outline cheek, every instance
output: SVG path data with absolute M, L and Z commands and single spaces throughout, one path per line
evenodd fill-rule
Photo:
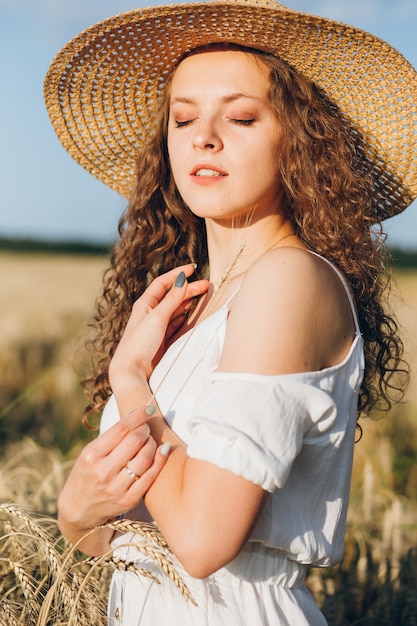
M 276 178 L 279 169 L 278 162 L 278 153 L 276 145 L 272 145 L 264 142 L 255 146 L 248 146 L 245 170 L 249 176 L 254 175 L 258 176 L 261 180 L 265 181 L 271 178 Z
M 279 178 L 279 141 L 270 141 L 266 143 L 264 142 L 258 154 L 258 166 L 261 167 L 262 166 L 264 178 L 272 178 L 276 180 Z
M 247 163 L 246 174 L 246 180 L 251 182 L 253 190 L 261 194 L 265 193 L 269 194 L 277 192 L 281 186 L 281 179 L 276 146 L 269 145 L 256 152 L 252 151 L 250 162 Z

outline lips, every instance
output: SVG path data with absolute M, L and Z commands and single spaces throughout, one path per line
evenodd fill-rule
M 191 173 L 192 176 L 201 177 L 220 177 L 227 176 L 227 173 L 220 169 L 215 166 L 207 164 L 201 164 L 194 167 Z

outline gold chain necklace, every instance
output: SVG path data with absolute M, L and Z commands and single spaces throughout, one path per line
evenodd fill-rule
M 229 278 L 232 271 L 245 248 L 247 242 L 246 241 L 241 244 L 222 274 L 215 286 L 210 300 L 206 308 L 195 324 L 190 330 L 178 353 L 173 361 L 170 365 L 155 389 L 147 403 L 149 405 L 156 402 L 156 396 L 162 385 L 165 381 L 193 335 L 198 326 L 204 321 L 213 313 L 220 302 L 227 287 L 231 281 L 235 279 L 246 271 L 246 270 L 230 278 Z M 273 242 L 262 254 L 266 254 L 285 239 L 295 235 L 295 232 L 290 232 Z
M 232 271 L 245 248 L 247 241 L 242 243 L 222 274 L 219 280 L 216 284 L 209 302 L 206 308 L 198 320 L 197 324 L 206 319 L 213 313 L 217 306 L 221 301 L 223 295 L 227 287 L 231 281 L 236 279 L 246 271 L 245 270 L 234 276 L 230 277 Z M 290 232 L 274 241 L 261 255 L 265 254 L 275 247 L 285 239 L 295 235 L 295 232 Z

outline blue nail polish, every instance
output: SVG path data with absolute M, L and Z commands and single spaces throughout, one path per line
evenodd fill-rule
M 153 405 L 150 405 L 146 407 L 145 410 L 146 415 L 151 416 L 156 412 L 157 407 Z
M 177 277 L 174 284 L 175 286 L 180 288 L 184 286 L 185 282 L 186 279 L 185 274 L 182 270 L 179 275 Z

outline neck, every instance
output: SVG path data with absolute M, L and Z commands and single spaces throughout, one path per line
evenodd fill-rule
M 241 219 L 239 223 L 230 224 L 226 226 L 210 220 L 206 220 L 210 273 L 210 282 L 216 285 L 232 262 L 234 264 L 229 273 L 230 278 L 245 272 L 255 260 L 269 249 L 279 244 L 280 240 L 293 232 L 292 225 L 286 216 L 279 214 L 274 214 L 256 221 L 249 214 L 247 219 Z

